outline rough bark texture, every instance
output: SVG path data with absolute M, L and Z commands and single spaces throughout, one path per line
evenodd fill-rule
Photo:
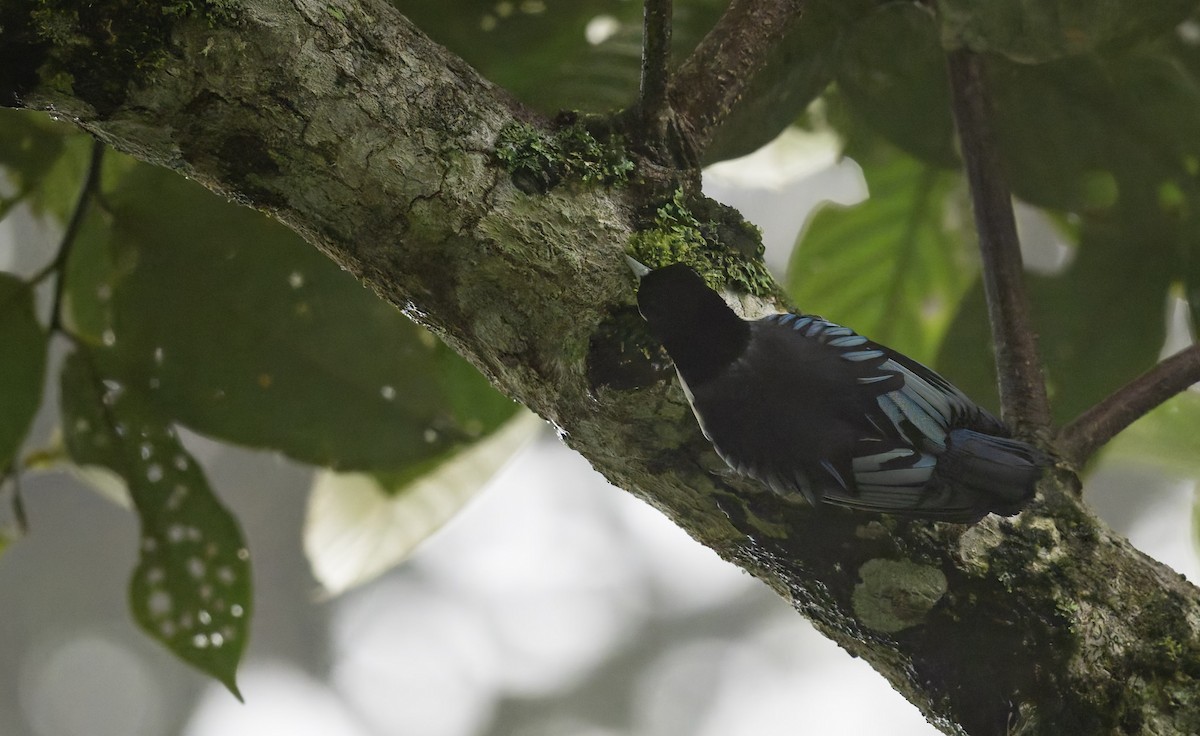
M 802 18 L 802 0 L 731 0 L 729 7 L 717 24 L 679 69 L 672 83 L 671 103 L 683 121 L 688 137 L 697 149 L 703 151 L 711 141 L 719 126 L 731 112 L 747 89 L 754 75 L 764 66 L 775 47 Z
M 1064 468 L 1046 480 L 1034 506 L 1013 521 L 991 517 L 972 528 L 787 506 L 747 484 L 730 481 L 701 435 L 674 381 L 628 391 L 588 388 L 589 346 L 608 314 L 632 302 L 634 285 L 621 256 L 636 208 L 633 192 L 565 184 L 532 196 L 517 189 L 490 153 L 498 132 L 516 119 L 537 120 L 377 0 L 243 0 L 228 17 L 170 18 L 157 49 L 144 33 L 133 46 L 109 25 L 96 24 L 92 46 L 79 46 L 88 24 L 79 22 L 73 42 L 54 45 L 37 37 L 30 1 L 0 11 L 0 46 L 23 53 L 5 54 L 0 99 L 65 116 L 121 150 L 174 169 L 282 220 L 415 319 L 429 325 L 483 370 L 500 388 L 562 428 L 566 441 L 610 479 L 659 508 L 700 541 L 765 581 L 849 652 L 867 660 L 946 733 L 996 734 L 1200 733 L 1200 595 L 1181 576 L 1130 547 L 1073 498 L 1074 476 Z M 128 2 L 98 0 L 86 6 L 103 16 L 126 13 Z

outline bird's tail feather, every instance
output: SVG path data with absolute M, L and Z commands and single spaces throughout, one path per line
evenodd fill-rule
M 1032 497 L 1043 468 L 1051 464 L 1050 457 L 1026 442 L 977 432 L 967 429 L 955 429 L 948 434 L 946 451 L 939 459 L 937 468 L 940 481 L 958 492 L 973 495 L 976 506 L 1003 515 L 1014 515 Z

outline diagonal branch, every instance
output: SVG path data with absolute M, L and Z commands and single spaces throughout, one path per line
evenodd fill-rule
M 996 148 L 991 125 L 991 103 L 979 56 L 963 48 L 947 55 L 953 110 L 971 194 L 982 259 L 984 286 L 994 347 L 1003 417 L 1019 434 L 1029 436 L 1047 433 L 1050 422 L 1049 406 L 1024 283 L 1022 263 L 1010 192 Z
M 1080 465 L 1102 446 L 1131 424 L 1162 403 L 1200 381 L 1200 344 L 1193 345 L 1167 358 L 1113 393 L 1062 428 L 1058 434 L 1056 444 L 1063 456 Z
M 728 9 L 714 27 L 677 71 L 670 89 L 670 98 L 684 131 L 688 134 L 695 149 L 702 153 L 772 51 L 801 17 L 802 0 L 732 0 Z
M 138 65 L 138 83 L 62 87 L 54 70 L 66 58 L 79 73 L 113 68 L 94 59 L 109 33 L 103 25 L 80 27 L 100 35 L 91 43 L 47 38 L 59 55 L 22 56 L 20 104 L 64 116 L 122 150 L 173 168 L 284 221 L 389 301 L 433 328 L 504 390 L 562 428 L 562 438 L 616 484 L 634 491 L 719 554 L 763 579 L 851 654 L 865 658 L 942 729 L 955 733 L 1196 733 L 1200 679 L 1200 592 L 1164 566 L 1135 551 L 1066 493 L 1044 497 L 1014 522 L 989 519 L 970 529 L 800 508 L 711 471 L 719 465 L 677 386 L 666 382 L 632 391 L 590 384 L 588 366 L 595 343 L 632 300 L 631 278 L 620 256 L 637 213 L 646 206 L 636 190 L 564 185 L 545 195 L 520 191 L 493 155 L 497 135 L 530 117 L 504 93 L 422 34 L 383 0 L 341 0 L 334 15 L 323 0 L 238 0 L 239 22 L 223 23 L 184 15 L 153 19 L 155 29 L 165 24 L 170 51 Z M 62 7 L 97 5 L 101 12 L 119 13 L 122 0 L 62 0 Z M 29 13 L 56 12 L 31 1 Z M 9 97 L 0 73 L 0 104 Z

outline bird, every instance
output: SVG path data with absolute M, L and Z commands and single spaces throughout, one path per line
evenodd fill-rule
M 1050 457 L 1031 444 L 1012 438 L 1004 424 L 936 372 L 896 351 L 816 315 L 795 312 L 775 313 L 753 320 L 742 319 L 690 266 L 678 263 L 651 270 L 629 258 L 640 277 L 637 295 L 638 311 L 673 362 L 686 397 L 704 435 L 735 474 L 751 477 L 788 500 L 972 525 L 991 513 L 1014 516 L 1030 501 Z

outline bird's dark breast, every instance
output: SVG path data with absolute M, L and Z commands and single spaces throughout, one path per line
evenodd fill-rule
M 820 500 L 830 488 L 829 465 L 852 485 L 852 450 L 863 438 L 880 435 L 867 417 L 880 413 L 875 399 L 888 384 L 862 385 L 857 379 L 879 372 L 842 359 L 838 350 L 813 340 L 799 338 L 792 329 L 763 322 L 753 324 L 753 337 L 744 356 L 728 367 L 720 376 L 697 386 L 689 386 L 701 425 L 717 450 L 735 470 L 755 477 L 782 494 L 802 493 L 812 501 Z

